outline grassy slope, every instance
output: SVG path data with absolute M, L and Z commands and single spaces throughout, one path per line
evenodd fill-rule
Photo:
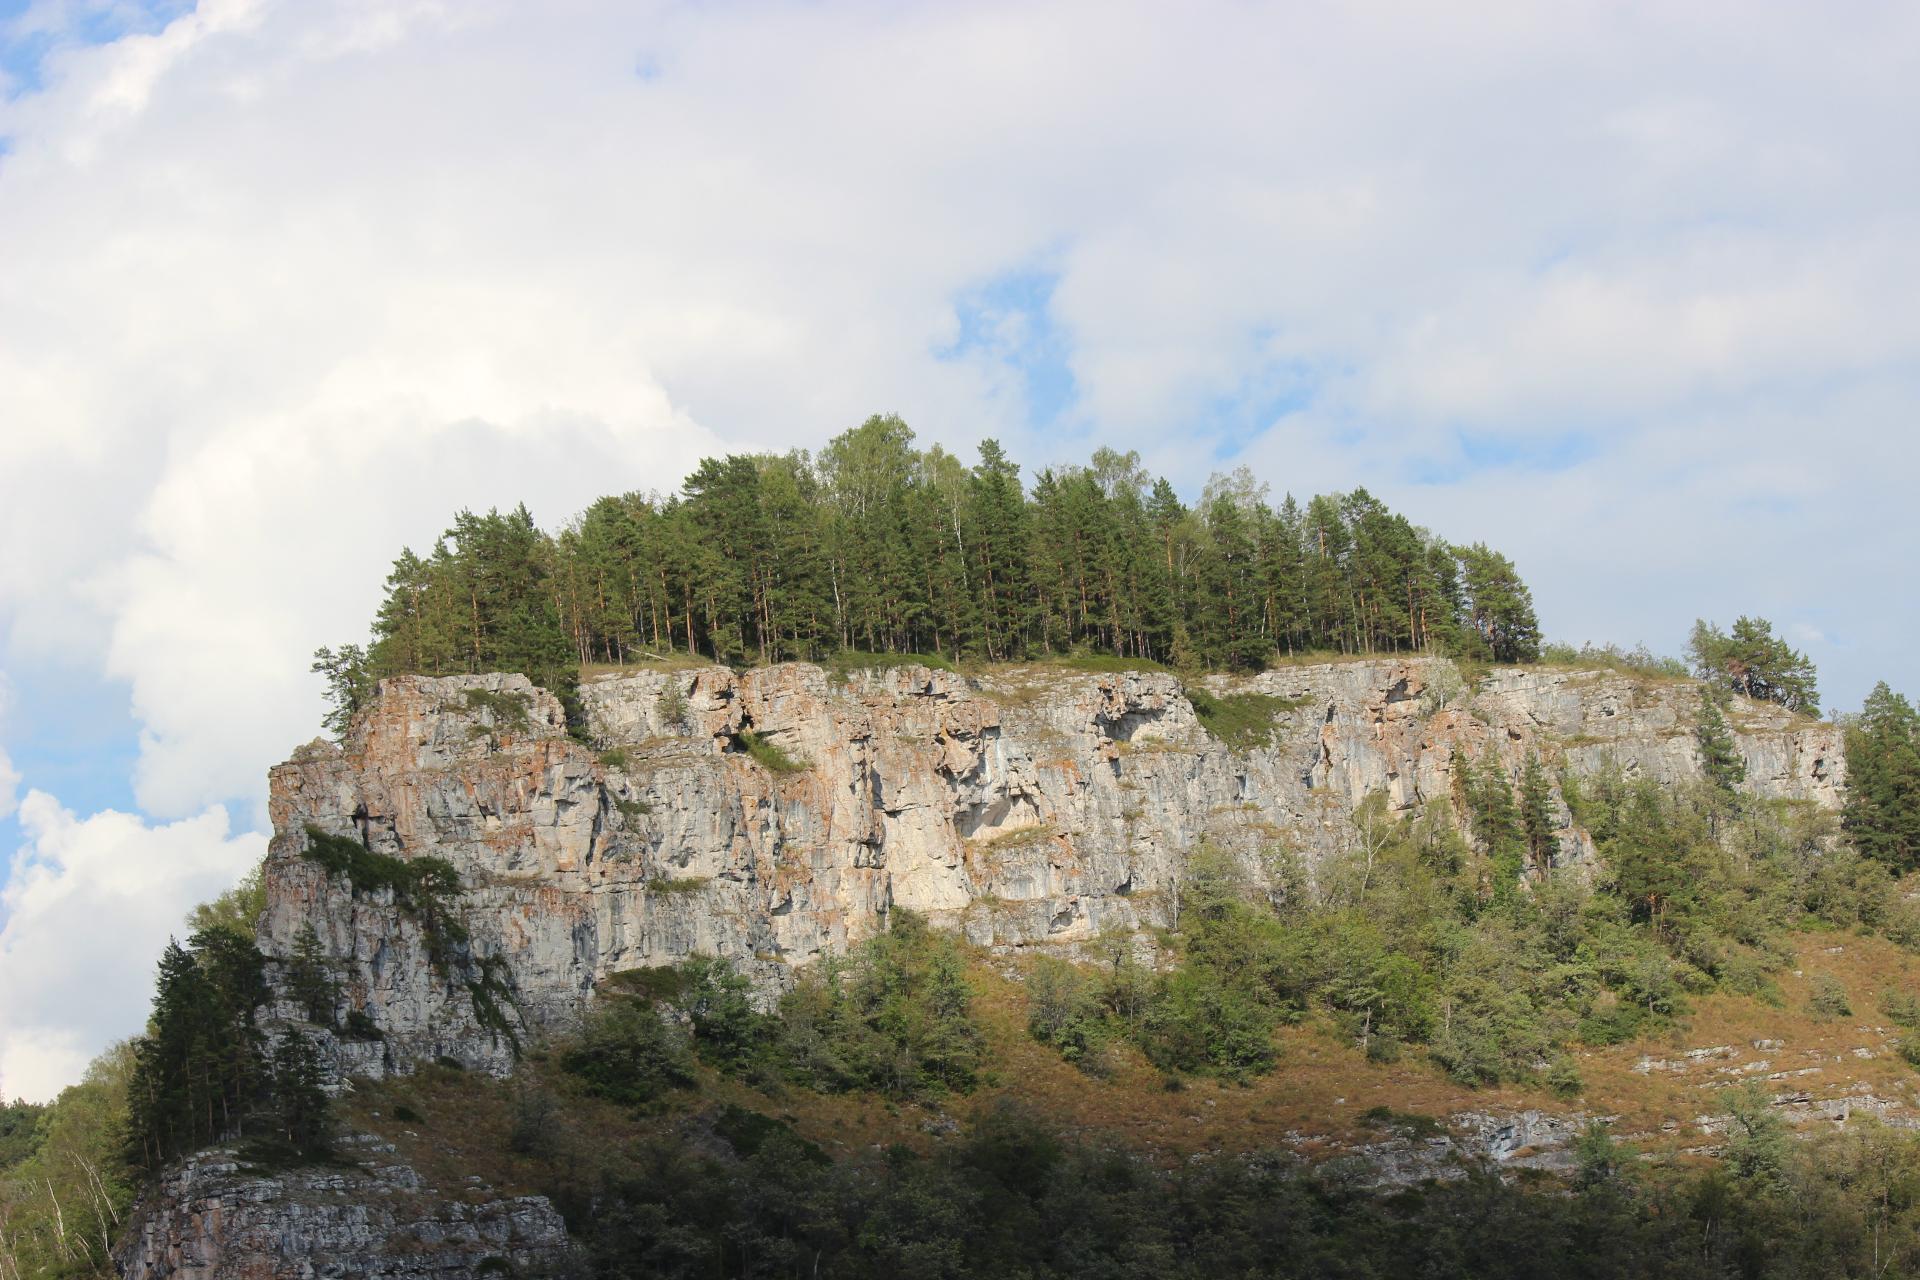
M 1919 1075 L 1891 1049 L 1897 1031 L 1877 1010 L 1880 990 L 1920 983 L 1920 960 L 1876 939 L 1846 934 L 1799 934 L 1799 971 L 1780 974 L 1781 1007 L 1727 994 L 1698 999 L 1689 1015 L 1663 1036 L 1577 1054 L 1587 1093 L 1570 1103 L 1537 1088 L 1468 1089 L 1452 1083 L 1414 1051 L 1392 1066 L 1372 1063 L 1322 1024 L 1283 1029 L 1278 1069 L 1247 1087 L 1196 1079 L 1170 1092 L 1159 1073 L 1130 1051 L 1120 1051 L 1112 1079 L 1092 1080 L 1026 1035 L 1022 987 L 983 962 L 973 965 L 976 1010 L 988 1037 L 989 1082 L 975 1094 L 924 1107 L 865 1095 L 823 1095 L 790 1086 L 769 1092 L 704 1071 L 700 1089 L 685 1091 L 660 1115 L 638 1116 L 587 1097 L 538 1053 L 512 1083 L 431 1067 L 410 1079 L 363 1085 L 342 1102 L 346 1125 L 383 1134 L 436 1188 L 456 1192 L 473 1173 L 501 1191 L 534 1191 L 551 1184 L 561 1164 L 622 1160 L 638 1139 L 679 1130 L 689 1114 L 727 1101 L 779 1118 L 836 1156 L 897 1142 L 925 1150 L 957 1120 L 1005 1095 L 1019 1097 L 1073 1136 L 1173 1164 L 1199 1152 L 1233 1152 L 1287 1144 L 1309 1155 L 1337 1153 L 1347 1145 L 1381 1136 L 1362 1119 L 1370 1107 L 1441 1118 L 1462 1111 L 1535 1110 L 1616 1117 L 1615 1130 L 1650 1151 L 1676 1153 L 1712 1141 L 1695 1122 L 1719 1111 L 1719 1090 L 1757 1074 L 1740 1070 L 1764 1059 L 1771 1071 L 1809 1070 L 1767 1087 L 1830 1097 L 1856 1091 L 1920 1107 Z M 548 1089 L 561 1103 L 554 1124 L 565 1154 L 552 1159 L 515 1155 L 510 1148 L 517 1091 Z M 1816 974 L 1829 974 L 1846 984 L 1856 1016 L 1823 1021 L 1807 1011 L 1807 985 Z M 1691 1062 L 1682 1071 L 1635 1071 L 1642 1059 L 1674 1060 L 1690 1049 L 1731 1046 L 1730 1056 Z M 420 1114 L 420 1123 L 394 1119 L 399 1104 Z M 1760 1039 L 1784 1041 L 1781 1049 L 1754 1049 Z

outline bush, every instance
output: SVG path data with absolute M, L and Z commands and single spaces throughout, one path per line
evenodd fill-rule
M 933 931 L 914 913 L 895 908 L 888 932 L 865 942 L 843 958 L 827 958 L 781 1001 L 780 1056 L 787 1073 L 798 1082 L 829 1091 L 869 1089 L 895 1096 L 918 1097 L 972 1089 L 979 1065 L 983 1038 L 971 1015 L 971 999 L 957 942 Z
M 1298 707 L 1299 703 L 1278 696 L 1253 693 L 1216 695 L 1196 686 L 1190 686 L 1184 691 L 1205 730 L 1237 752 L 1270 745 L 1278 715 Z
M 1833 1018 L 1850 1017 L 1853 1013 L 1845 986 L 1838 980 L 1830 975 L 1817 975 L 1810 982 L 1809 1007 L 1813 1015 L 1820 1018 Z
M 742 729 L 737 736 L 742 747 L 755 762 L 770 772 L 778 774 L 791 774 L 805 771 L 809 766 L 807 762 L 790 756 L 776 744 L 752 731 Z
M 577 1040 L 561 1053 L 561 1068 L 582 1080 L 589 1093 L 641 1110 L 655 1106 L 667 1091 L 695 1084 L 692 1056 L 683 1033 L 664 1019 L 659 1010 L 637 998 L 618 996 L 603 1000 L 589 1015 Z

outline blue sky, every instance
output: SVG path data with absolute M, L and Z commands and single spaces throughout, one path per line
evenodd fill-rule
M 266 768 L 318 730 L 320 692 L 305 655 L 360 636 L 397 547 L 427 545 L 455 509 L 522 502 L 555 525 L 605 491 L 672 487 L 704 453 L 809 446 L 885 410 L 964 457 L 991 435 L 1032 471 L 1117 446 L 1196 496 L 1213 472 L 1246 464 L 1279 495 L 1365 486 L 1425 526 L 1509 551 L 1533 585 L 1549 636 L 1680 650 L 1693 618 L 1764 614 L 1817 660 L 1829 706 L 1852 707 L 1881 676 L 1915 691 L 1909 654 L 1920 605 L 1904 585 L 1920 532 L 1907 478 L 1920 469 L 1920 173 L 1894 163 L 1919 127 L 1920 12 L 1890 3 L 1831 11 L 1573 3 L 1559 6 L 982 4 L 339 4 L 294 0 L 0 4 L 0 837 L 0 1092 L 47 1093 L 138 1020 L 152 955 L 185 910 L 260 856 Z M 79 933 L 99 959 L 83 990 L 58 960 Z

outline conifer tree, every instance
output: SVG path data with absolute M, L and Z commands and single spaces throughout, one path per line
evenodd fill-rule
M 1550 783 L 1537 753 L 1529 756 L 1523 774 L 1520 795 L 1520 809 L 1526 844 L 1532 865 L 1544 871 L 1550 870 L 1559 851 L 1558 840 L 1555 834 L 1557 824 Z
M 1920 866 L 1920 715 L 1909 701 L 1881 681 L 1867 698 L 1860 716 L 1850 722 L 1844 732 L 1848 782 L 1843 824 L 1859 850 L 1902 872 Z
M 1726 698 L 1723 691 L 1709 685 L 1702 693 L 1696 738 L 1704 772 L 1709 782 L 1723 794 L 1732 795 L 1745 777 L 1745 762 L 1738 749 L 1725 714 Z
M 1511 896 L 1518 884 L 1526 864 L 1528 834 L 1520 807 L 1516 805 L 1510 778 L 1494 749 L 1490 745 L 1473 777 L 1471 796 L 1475 832 L 1489 860 L 1493 877 L 1492 892 L 1496 900 L 1504 900 Z
M 1133 453 L 1096 449 L 1089 465 L 1048 468 L 1023 492 L 1019 468 L 990 440 L 970 469 L 937 445 L 922 451 L 899 417 L 876 416 L 833 439 L 819 454 L 739 455 L 703 460 L 675 494 L 604 497 L 551 537 L 525 511 L 460 512 L 426 557 L 404 549 L 394 563 L 369 646 L 319 650 L 314 669 L 328 678 L 329 726 L 339 735 L 383 676 L 518 671 L 569 700 L 579 666 L 681 652 L 739 665 L 828 657 L 845 649 L 1005 661 L 1088 654 L 1150 659 L 1186 668 L 1260 669 L 1276 651 L 1447 651 L 1502 661 L 1529 661 L 1539 646 L 1530 597 L 1509 560 L 1484 547 L 1450 548 L 1362 490 L 1270 506 L 1264 486 L 1244 469 L 1212 478 L 1192 510 Z
M 1774 635 L 1772 625 L 1767 619 L 1742 616 L 1728 633 L 1703 620 L 1697 620 L 1689 641 L 1689 654 L 1697 676 L 1726 690 L 1760 701 L 1771 701 L 1795 711 L 1818 715 L 1819 704 L 1815 668 L 1808 658 Z
M 308 923 L 302 927 L 287 965 L 286 985 L 289 992 L 302 1007 L 309 1021 L 324 1026 L 333 1027 L 339 998 L 339 985 L 333 974 L 331 965 L 324 953 L 312 924 Z

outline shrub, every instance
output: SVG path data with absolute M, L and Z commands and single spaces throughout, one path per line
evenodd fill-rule
M 589 1093 L 639 1110 L 653 1107 L 668 1090 L 695 1084 L 692 1058 L 683 1033 L 668 1023 L 656 1008 L 638 999 L 618 996 L 603 1000 L 587 1018 L 578 1039 L 561 1054 L 561 1068 L 582 1080 Z
M 826 959 L 782 1000 L 780 1056 L 789 1075 L 801 1083 L 829 1091 L 869 1089 L 896 1096 L 915 1097 L 972 1089 L 979 1065 L 983 1038 L 971 1015 L 971 993 L 965 981 L 959 947 L 951 937 L 933 932 L 918 915 L 896 908 L 888 932 L 868 940 L 845 957 Z
M 1235 752 L 1270 745 L 1277 716 L 1300 706 L 1298 702 L 1272 695 L 1253 693 L 1215 695 L 1197 687 L 1189 687 L 1184 691 L 1203 727 Z
M 742 729 L 737 736 L 740 744 L 754 761 L 770 772 L 778 774 L 788 774 L 802 772 L 809 768 L 807 762 L 790 756 L 775 743 L 750 730 Z
M 486 715 L 496 727 L 523 733 L 531 728 L 529 695 L 514 691 L 496 691 L 481 689 L 464 690 L 463 698 L 469 713 Z
M 1822 1018 L 1838 1018 L 1852 1016 L 1852 1010 L 1845 986 L 1838 980 L 1830 975 L 1817 975 L 1811 981 L 1809 995 L 1809 1007 L 1814 1016 Z

